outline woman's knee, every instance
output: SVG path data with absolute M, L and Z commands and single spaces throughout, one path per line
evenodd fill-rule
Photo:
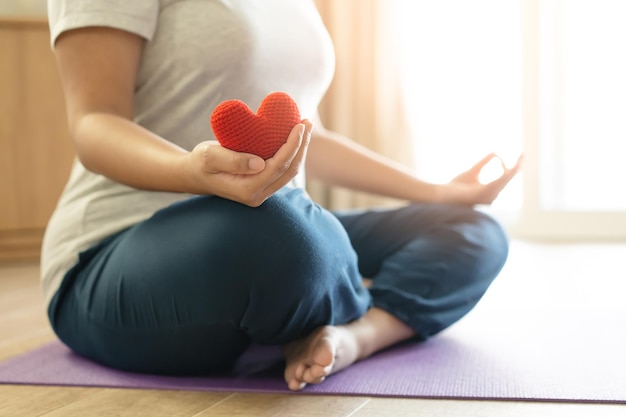
M 359 275 L 356 266 L 356 256 L 345 231 L 336 218 L 310 200 L 300 189 L 285 189 L 276 193 L 260 206 L 252 208 L 227 200 L 211 197 L 198 198 L 178 208 L 174 215 L 155 219 L 159 221 L 157 240 L 152 230 L 149 245 L 156 240 L 161 245 L 176 246 L 179 261 L 193 276 L 217 276 L 237 293 L 241 293 L 240 289 L 252 286 L 273 288 L 287 297 L 303 297 L 312 294 L 314 289 L 324 285 L 331 285 L 333 280 L 338 279 L 337 272 L 355 265 L 353 275 Z M 180 227 L 167 227 L 168 220 Z
M 361 315 L 369 304 L 369 294 L 361 287 L 356 256 L 345 231 L 336 218 L 303 195 L 281 193 L 265 202 L 257 213 L 263 223 L 264 242 L 259 243 L 258 249 L 262 256 L 252 255 L 251 261 L 257 271 L 250 284 L 254 296 L 241 321 L 243 327 L 253 340 L 263 343 L 283 343 L 301 337 L 320 325 L 352 320 Z
M 508 256 L 509 242 L 507 234 L 499 221 L 489 214 L 474 208 L 454 205 L 441 205 L 432 207 L 432 223 L 423 229 L 418 229 L 415 238 L 419 240 L 425 236 L 425 240 L 430 242 L 438 250 L 456 255 L 451 256 L 461 262 L 475 263 L 479 266 L 484 263 L 491 264 L 491 268 L 500 269 L 504 264 Z M 423 215 L 420 211 L 416 211 L 415 216 Z
M 455 261 L 451 261 L 450 274 L 456 277 L 455 281 L 460 288 L 471 288 L 482 295 L 498 275 L 505 263 L 508 256 L 509 244 L 507 235 L 501 224 L 492 216 L 480 211 L 468 209 L 450 228 L 454 237 L 453 242 L 453 247 L 448 249 L 454 253 Z
M 263 246 L 267 255 L 257 260 L 262 263 L 266 260 L 272 260 L 268 267 L 277 269 L 275 273 L 266 274 L 267 279 L 284 279 L 283 285 L 306 296 L 311 290 L 310 286 L 332 285 L 336 280 L 341 279 L 340 272 L 348 270 L 357 277 L 358 273 L 356 256 L 346 232 L 334 216 L 313 202 L 298 190 L 277 194 L 263 204 L 264 213 L 262 221 L 265 225 L 265 231 L 268 241 Z
M 492 216 L 486 213 L 479 211 L 473 211 L 473 224 L 475 225 L 476 243 L 481 249 L 480 255 L 479 259 L 492 264 L 494 269 L 500 270 L 504 265 L 508 256 L 509 250 L 509 239 L 507 234 L 501 223 Z
M 464 286 L 474 286 L 487 288 L 504 265 L 508 256 L 509 243 L 507 234 L 500 223 L 492 216 L 484 212 L 467 207 L 455 206 L 444 206 L 440 209 L 444 212 L 439 223 L 433 225 L 429 232 L 422 236 L 417 237 L 415 242 L 420 242 L 413 246 L 425 251 L 435 258 L 435 262 L 441 261 L 447 274 L 456 277 L 459 285 Z

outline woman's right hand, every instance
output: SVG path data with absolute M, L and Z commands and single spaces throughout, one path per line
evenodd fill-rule
M 207 141 L 199 143 L 191 152 L 183 157 L 185 173 L 189 181 L 189 187 L 188 192 L 195 194 L 212 194 L 235 201 L 253 207 L 259 206 L 274 193 L 287 184 L 300 172 L 304 164 L 313 126 L 310 121 L 304 120 L 293 128 L 286 142 L 277 152 L 274 156 L 266 160 L 252 154 L 236 152 L 223 147 L 217 141 Z

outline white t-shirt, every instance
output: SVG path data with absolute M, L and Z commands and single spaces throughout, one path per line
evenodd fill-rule
M 240 99 L 255 111 L 266 94 L 276 91 L 285 91 L 296 100 L 303 118 L 314 118 L 318 105 L 332 78 L 334 67 L 334 54 L 331 41 L 312 0 L 48 0 L 52 47 L 63 31 L 89 26 L 104 26 L 125 30 L 139 35 L 147 39 L 139 70 L 134 99 L 135 121 L 160 136 L 189 150 L 201 141 L 214 139 L 210 125 L 210 115 L 216 105 L 227 99 Z M 75 161 L 69 180 L 46 230 L 42 251 L 42 283 L 46 302 L 50 301 L 66 273 L 78 260 L 78 254 L 105 238 L 149 217 L 156 211 L 173 203 L 191 197 L 184 194 L 144 191 L 120 184 L 86 170 L 79 161 Z M 296 185 L 304 185 L 301 177 Z

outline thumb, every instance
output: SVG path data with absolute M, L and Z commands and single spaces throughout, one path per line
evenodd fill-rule
M 198 145 L 194 151 L 199 151 L 202 155 L 202 159 L 204 166 L 204 170 L 208 172 L 223 172 L 233 174 L 254 174 L 262 171 L 265 167 L 265 161 L 260 157 L 253 154 L 236 152 L 223 147 L 216 142 L 208 142 Z

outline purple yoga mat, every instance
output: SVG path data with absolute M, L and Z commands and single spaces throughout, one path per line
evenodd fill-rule
M 423 343 L 407 343 L 382 352 L 330 377 L 322 384 L 306 387 L 302 393 L 402 397 L 534 400 L 626 403 L 626 339 L 623 335 L 624 311 L 545 311 L 539 315 L 514 309 L 498 311 L 484 309 L 472 314 L 441 334 Z M 161 389 L 288 393 L 283 381 L 280 351 L 275 348 L 255 346 L 246 353 L 232 374 L 206 377 L 166 377 L 126 373 L 103 367 L 75 355 L 57 341 L 0 364 L 0 383 L 92 386 Z

